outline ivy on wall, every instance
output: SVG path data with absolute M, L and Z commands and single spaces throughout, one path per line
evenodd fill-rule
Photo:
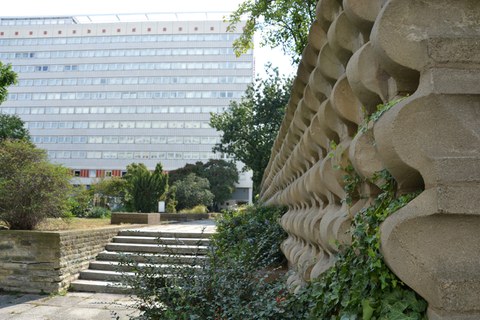
M 385 181 L 379 194 L 370 207 L 364 209 L 355 215 L 352 227 L 352 245 L 342 247 L 334 265 L 319 278 L 310 283 L 299 292 L 298 299 L 310 304 L 309 319 L 334 319 L 347 320 L 360 319 L 364 320 L 395 319 L 409 320 L 426 319 L 426 311 L 427 303 L 394 275 L 386 265 L 380 250 L 380 224 L 390 215 L 404 206 L 418 195 L 418 192 L 399 196 L 395 194 L 396 186 L 395 179 L 385 170 L 378 173 L 375 178 L 378 181 Z M 361 180 L 352 170 L 346 170 L 349 174 L 345 177 L 346 183 L 347 199 L 351 199 Z

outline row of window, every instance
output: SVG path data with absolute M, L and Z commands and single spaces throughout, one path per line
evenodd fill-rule
M 26 128 L 31 129 L 207 129 L 211 128 L 208 121 L 57 121 L 59 122 L 51 121 L 43 122 L 39 121 L 37 122 L 25 122 Z
M 105 92 L 82 92 L 44 93 L 8 93 L 8 100 L 14 101 L 35 100 L 87 100 L 138 99 L 220 99 L 225 99 L 240 98 L 245 93 L 242 91 L 141 91 L 137 92 L 133 91 L 109 91 Z
M 203 144 L 207 144 L 212 145 L 220 142 L 221 138 L 212 136 L 133 136 L 32 136 L 31 139 L 35 144 L 87 144 L 192 144 L 196 145 Z
M 235 41 L 240 35 L 228 33 L 226 34 L 180 34 L 174 35 L 170 34 L 152 35 L 129 35 L 107 36 L 74 37 L 60 37 L 50 38 L 52 37 L 38 38 L 10 39 L 0 39 L 0 46 L 22 46 L 51 45 L 80 44 L 92 44 L 115 43 L 132 43 L 155 42 L 171 42 L 214 41 Z
M 98 151 L 48 151 L 48 157 L 51 159 L 114 159 L 125 160 L 129 159 L 144 160 L 197 160 L 220 159 L 222 155 L 210 152 L 122 152 L 108 151 L 104 152 Z
M 73 19 L 71 18 L 24 18 L 26 19 L 18 18 L 1 18 L 0 21 L 0 25 L 6 26 L 23 25 L 36 25 L 59 24 L 71 24 L 75 23 Z
M 177 106 L 173 107 L 165 106 L 120 106 L 98 107 L 19 107 L 15 108 L 11 107 L 4 107 L 0 106 L 0 113 L 7 114 L 22 114 L 20 115 L 33 114 L 35 115 L 40 114 L 153 114 L 176 113 L 220 113 L 226 110 L 227 107 L 223 106 Z
M 186 55 L 190 56 L 195 55 L 233 55 L 234 53 L 232 48 L 199 48 L 163 48 L 157 49 L 153 48 L 147 49 L 125 49 L 103 50 L 79 50 L 57 51 L 20 52 L 0 52 L 0 59 L 44 59 L 67 58 L 82 58 L 105 57 L 118 57 L 153 56 L 173 56 Z
M 142 70 L 180 70 L 187 69 L 191 70 L 196 69 L 212 70 L 217 69 L 251 69 L 253 65 L 249 62 L 193 62 L 189 63 L 183 62 L 164 62 L 160 63 L 123 63 L 101 64 L 89 64 L 67 65 L 35 65 L 13 66 L 12 70 L 18 73 L 35 72 L 54 72 L 87 71 L 109 71 Z
M 206 76 L 202 77 L 196 76 L 163 76 L 161 77 L 107 77 L 71 78 L 58 78 L 26 79 L 22 79 L 18 81 L 19 86 L 66 86 L 89 85 L 116 85 L 159 84 L 247 84 L 252 82 L 252 78 L 243 76 Z

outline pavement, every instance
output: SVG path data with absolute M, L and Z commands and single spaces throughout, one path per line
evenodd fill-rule
M 110 319 L 123 320 L 128 320 L 139 315 L 139 311 L 134 308 L 135 300 L 131 297 L 127 295 L 97 293 L 69 292 L 64 295 L 45 295 L 33 294 L 11 293 L 0 292 L 0 320 L 106 320 Z M 170 224 L 149 226 L 135 229 L 170 232 L 174 233 L 191 232 L 197 232 L 199 231 L 207 233 L 215 232 L 215 222 L 212 220 L 200 220 L 196 221 Z
M 76 292 L 70 292 L 65 295 L 54 295 L 50 296 L 34 294 L 0 293 L 0 320 L 106 320 L 110 319 L 127 320 L 139 315 L 138 309 L 133 308 L 135 301 L 127 295 Z
M 201 220 L 184 222 L 167 224 L 151 225 L 144 227 L 128 229 L 129 230 L 154 231 L 158 231 L 170 233 L 189 233 L 191 232 L 196 233 L 200 232 L 207 233 L 211 233 L 215 232 L 216 227 L 215 225 L 215 221 L 210 219 Z

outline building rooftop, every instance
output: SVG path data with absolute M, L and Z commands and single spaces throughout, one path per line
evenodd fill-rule
M 229 13 L 227 12 L 198 12 L 176 13 L 142 13 L 120 14 L 110 14 L 64 16 L 21 17 L 0 17 L 0 25 L 5 26 L 36 25 L 67 24 L 79 24 L 102 23 L 135 22 L 160 21 L 203 21 L 224 20 Z

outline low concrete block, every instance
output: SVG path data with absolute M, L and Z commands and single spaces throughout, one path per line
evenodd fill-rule
M 111 214 L 111 224 L 120 224 L 124 223 L 139 224 L 160 224 L 160 213 L 147 213 L 125 212 L 116 212 Z

